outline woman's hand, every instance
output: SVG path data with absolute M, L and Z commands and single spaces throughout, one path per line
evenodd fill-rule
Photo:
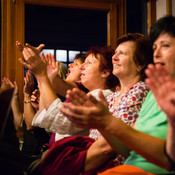
M 13 84 L 8 78 L 4 77 L 2 80 L 2 86 L 7 89 L 10 88 L 14 88 L 13 96 L 18 95 L 18 87 L 16 82 L 15 80 Z
M 46 60 L 43 52 L 40 53 L 40 52 L 44 46 L 44 44 L 40 44 L 38 47 L 34 47 L 28 44 L 25 44 L 25 47 L 22 46 L 20 42 L 19 43 L 17 40 L 16 45 L 22 53 L 25 61 L 22 60 L 24 59 L 19 58 L 19 61 L 28 69 L 34 74 L 36 78 L 45 75 L 43 76 L 47 75 L 47 62 Z
M 59 70 L 59 62 L 57 61 L 56 63 L 54 56 L 55 55 L 53 55 L 49 53 L 50 54 L 46 54 L 45 56 L 47 61 L 47 75 L 51 83 L 52 83 L 52 82 L 58 74 Z
M 34 82 L 34 78 L 32 74 L 28 71 L 26 74 L 26 77 L 24 79 L 24 85 L 23 92 L 24 94 L 28 94 L 31 95 L 33 90 L 34 90 L 34 84 L 35 86 Z
M 71 102 L 69 103 L 63 103 L 63 108 L 60 109 L 61 112 L 66 116 L 73 122 L 75 123 L 77 127 L 86 128 L 93 128 L 102 129 L 108 126 L 108 125 L 113 117 L 110 113 L 107 107 L 104 105 L 106 102 L 102 97 L 102 92 L 100 91 L 99 93 L 100 101 L 97 101 L 94 97 L 89 94 L 85 95 L 82 91 L 80 94 L 78 89 L 73 89 L 71 93 L 71 91 L 68 92 L 67 96 Z
M 146 79 L 146 83 L 148 84 L 154 95 L 161 109 L 167 114 L 169 119 L 175 121 L 175 80 L 172 79 L 172 78 L 161 65 L 156 67 L 153 65 L 149 65 L 146 71 L 146 74 L 148 78 Z
M 39 109 L 39 103 L 40 97 L 40 93 L 38 89 L 37 89 L 33 91 L 31 97 L 31 103 L 33 107 L 37 110 Z

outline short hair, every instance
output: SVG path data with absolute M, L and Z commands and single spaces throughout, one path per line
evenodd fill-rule
M 82 53 L 78 53 L 80 54 L 76 54 L 74 58 L 75 59 L 73 60 L 78 59 L 82 62 L 80 63 L 84 63 L 84 62 L 86 58 L 86 54 Z
M 148 64 L 153 63 L 153 54 L 152 43 L 149 37 L 142 35 L 144 34 L 136 33 L 129 33 L 124 35 L 117 40 L 117 46 L 118 46 L 122 43 L 128 41 L 133 41 L 136 45 L 135 53 L 134 54 L 134 58 L 133 58 L 136 65 L 137 66 L 141 66 L 141 69 L 139 73 L 140 75 L 140 80 L 144 81 L 146 77 L 145 73 L 145 69 L 146 69 Z
M 91 47 L 91 49 L 86 53 L 86 57 L 91 54 L 93 54 L 100 62 L 99 70 L 100 72 L 104 72 L 105 71 L 110 73 L 108 77 L 106 79 L 106 85 L 109 89 L 113 89 L 114 88 L 118 85 L 119 85 L 119 81 L 117 77 L 112 74 L 113 70 L 112 57 L 114 54 L 114 50 L 109 46 L 100 47 L 98 46 L 93 46 L 95 47 Z
M 153 44 L 157 38 L 158 38 L 160 34 L 165 33 L 167 33 L 173 37 L 175 37 L 175 17 L 174 17 L 170 15 L 166 16 L 165 16 L 156 21 L 151 27 L 150 33 L 150 37 Z

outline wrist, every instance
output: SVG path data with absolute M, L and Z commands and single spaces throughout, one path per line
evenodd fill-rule
M 14 93 L 16 94 L 13 94 L 13 97 L 18 97 L 18 93 Z
M 26 101 L 24 100 L 25 105 L 26 104 L 31 103 L 31 100 Z
M 24 93 L 24 98 L 30 98 L 32 96 L 30 94 L 26 93 Z

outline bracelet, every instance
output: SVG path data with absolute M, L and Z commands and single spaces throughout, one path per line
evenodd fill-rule
M 164 149 L 164 153 L 168 160 L 170 165 L 171 171 L 175 171 L 175 163 L 173 159 L 172 161 L 172 159 L 168 154 L 166 148 L 166 142 L 165 140 Z
M 30 103 L 31 103 L 31 101 L 24 101 L 24 103 L 27 103 L 25 104 Z

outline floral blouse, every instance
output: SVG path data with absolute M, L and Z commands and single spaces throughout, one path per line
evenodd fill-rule
M 117 106 L 114 107 L 116 99 L 119 95 L 120 95 L 121 91 L 118 91 L 107 97 L 107 99 L 109 106 L 109 110 L 112 114 L 114 116 L 121 119 L 122 120 L 126 123 L 131 126 L 133 126 L 139 116 L 139 112 L 141 108 L 142 103 L 144 102 L 147 95 L 149 91 L 149 89 L 145 82 L 140 81 L 132 87 L 123 95 L 121 97 L 119 101 Z M 89 137 L 90 137 L 96 140 L 100 137 L 101 134 L 100 133 L 97 129 L 92 129 L 91 128 Z M 125 159 L 122 155 L 117 155 L 117 156 L 113 161 L 115 165 L 120 165 L 124 163 Z
M 139 115 L 138 115 L 141 108 L 142 103 L 144 102 L 145 98 L 149 91 L 149 89 L 145 82 L 139 81 L 139 82 L 129 89 L 120 99 L 117 106 L 114 107 L 116 99 L 119 95 L 120 95 L 121 91 L 118 91 L 107 97 L 107 100 L 109 104 L 109 110 L 112 114 L 114 116 L 121 119 L 122 120 L 126 123 L 131 126 L 133 126 L 137 119 Z M 94 139 L 97 140 L 100 135 L 100 134 L 97 129 L 92 129 L 89 136 Z

